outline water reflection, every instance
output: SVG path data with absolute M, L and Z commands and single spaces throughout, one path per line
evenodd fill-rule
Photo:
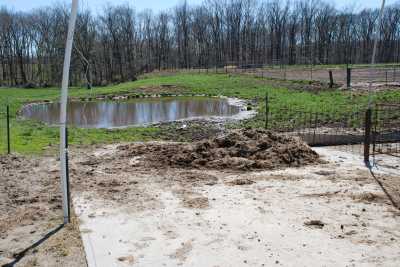
M 131 125 L 139 125 L 162 122 L 166 122 L 189 118 L 199 117 L 220 116 L 231 116 L 239 113 L 240 108 L 236 106 L 230 105 L 226 99 L 194 97 L 190 98 L 182 97 L 177 98 L 166 98 L 140 99 L 123 102 L 113 102 L 109 101 L 97 102 L 70 102 L 68 105 L 68 123 L 75 126 L 87 128 L 106 128 L 121 127 Z M 25 106 L 21 112 L 24 117 L 44 122 L 48 124 L 57 124 L 59 120 L 60 107 L 58 103 L 50 103 Z

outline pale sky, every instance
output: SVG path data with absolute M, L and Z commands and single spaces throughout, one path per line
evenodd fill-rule
M 85 6 L 89 6 L 94 12 L 101 11 L 107 3 L 117 4 L 128 3 L 139 11 L 145 9 L 151 9 L 156 12 L 167 9 L 174 6 L 178 3 L 182 2 L 184 0 L 110 0 L 80 0 L 80 4 Z M 62 3 L 70 3 L 70 0 L 0 0 L 0 6 L 5 6 L 12 9 L 19 11 L 27 11 L 36 8 L 50 5 L 53 3 L 61 2 Z M 371 8 L 375 8 L 380 6 L 382 0 L 330 0 L 329 3 L 335 3 L 336 7 L 339 9 L 350 6 L 355 7 L 356 10 L 361 9 L 366 7 Z M 188 4 L 197 4 L 203 2 L 203 0 L 188 0 Z M 386 3 L 391 4 L 397 2 L 399 0 L 387 0 Z

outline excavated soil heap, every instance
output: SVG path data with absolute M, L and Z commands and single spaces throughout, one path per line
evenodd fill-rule
M 309 164 L 317 162 L 319 158 L 318 154 L 312 150 L 309 146 L 297 138 L 280 135 L 264 130 L 247 129 L 243 130 L 234 130 L 224 136 L 188 144 L 181 143 L 175 144 L 159 144 L 155 143 L 147 144 L 137 144 L 120 146 L 119 149 L 123 156 L 128 157 L 135 157 L 140 156 L 145 163 L 152 167 L 200 168 L 217 169 L 251 170 L 256 169 L 271 169 L 283 167 L 295 167 Z

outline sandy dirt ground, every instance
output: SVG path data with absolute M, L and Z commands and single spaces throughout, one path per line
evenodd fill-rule
M 58 162 L 53 158 L 9 156 L 0 156 L 0 266 L 86 266 L 86 261 L 76 219 L 69 225 L 62 228 L 62 221 L 60 179 L 58 175 Z
M 234 145 L 241 148 L 238 152 L 228 145 L 228 152 L 236 156 L 236 161 L 205 168 L 193 163 L 198 157 L 213 158 L 221 152 L 218 147 L 214 147 L 212 154 L 201 155 L 198 144 L 181 147 L 173 143 L 152 143 L 146 153 L 142 144 L 126 144 L 101 146 L 71 150 L 71 176 L 74 211 L 78 218 L 69 226 L 63 228 L 23 254 L 25 249 L 29 248 L 61 224 L 61 203 L 57 159 L 49 157 L 23 157 L 9 156 L 0 158 L 0 198 L 0 264 L 16 262 L 16 266 L 87 266 L 145 266 L 380 266 L 400 266 L 400 213 L 393 204 L 400 204 L 399 160 L 395 158 L 380 158 L 373 177 L 363 164 L 359 155 L 327 148 L 317 149 L 320 157 L 290 139 L 284 139 L 289 145 L 270 146 L 274 153 L 281 153 L 274 162 L 279 168 L 258 169 L 250 162 L 241 163 L 240 155 L 253 156 L 253 161 L 266 160 L 258 149 L 260 144 L 238 138 Z M 182 149 L 175 150 L 174 154 L 188 153 L 196 158 L 188 165 L 180 166 L 160 155 L 162 146 L 174 146 Z M 392 198 L 387 197 L 381 185 Z
M 287 168 L 265 171 L 201 170 L 196 169 L 164 168 L 155 169 L 143 167 L 140 157 L 133 156 L 122 164 L 114 157 L 121 152 L 119 146 L 108 146 L 99 149 L 89 156 L 91 164 L 91 170 L 106 190 L 94 191 L 83 190 L 74 196 L 74 205 L 81 222 L 81 231 L 89 266 L 398 266 L 400 262 L 400 214 L 364 165 L 360 156 L 332 149 L 322 148 L 317 150 L 325 162 L 298 168 Z M 398 172 L 399 161 L 391 157 L 385 161 L 389 167 L 382 166 L 375 170 L 375 175 L 397 203 L 400 203 Z M 95 165 L 96 159 L 108 164 Z M 119 178 L 113 179 L 116 171 Z

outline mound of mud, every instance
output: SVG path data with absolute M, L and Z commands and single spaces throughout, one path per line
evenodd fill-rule
M 224 136 L 197 142 L 190 144 L 139 144 L 120 146 L 119 149 L 126 157 L 142 156 L 145 162 L 151 166 L 158 167 L 195 168 L 220 169 L 249 170 L 256 169 L 271 169 L 283 167 L 307 165 L 318 161 L 318 154 L 311 149 L 308 145 L 296 138 L 274 134 L 270 131 L 249 129 L 233 131 Z

